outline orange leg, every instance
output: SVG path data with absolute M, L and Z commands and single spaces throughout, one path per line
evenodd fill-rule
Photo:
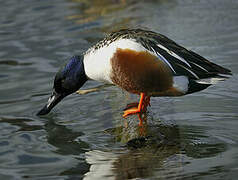
M 123 116 L 124 118 L 128 116 L 129 115 L 133 114 L 146 112 L 148 104 L 149 106 L 150 104 L 150 97 L 145 95 L 145 93 L 141 93 L 140 96 L 140 100 L 138 106 L 139 107 L 135 107 L 125 110 Z

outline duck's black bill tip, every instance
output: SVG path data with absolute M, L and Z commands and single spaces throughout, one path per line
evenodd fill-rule
M 39 116 L 45 115 L 47 114 L 60 102 L 66 95 L 56 93 L 54 90 L 53 92 L 47 103 L 36 115 Z
M 46 107 L 48 106 L 46 105 L 36 114 L 38 116 L 42 116 L 48 114 L 50 111 L 50 109 Z

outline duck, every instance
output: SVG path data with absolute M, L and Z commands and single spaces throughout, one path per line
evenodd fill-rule
M 139 29 L 122 29 L 108 34 L 105 38 L 94 45 L 81 55 L 71 57 L 67 63 L 56 73 L 52 93 L 46 104 L 36 115 L 46 115 L 65 97 L 75 92 L 81 88 L 87 80 L 93 80 L 114 85 L 130 93 L 141 95 L 139 102 L 126 108 L 123 115 L 124 118 L 134 114 L 140 114 L 146 112 L 148 106 L 150 106 L 150 97 L 170 96 L 168 97 L 182 96 L 200 91 L 205 89 L 212 85 L 225 80 L 232 75 L 230 70 L 214 63 L 196 53 L 181 46 L 167 37 L 159 33 L 147 30 Z

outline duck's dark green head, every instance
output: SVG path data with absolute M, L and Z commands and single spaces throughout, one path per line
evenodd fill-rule
M 87 77 L 85 73 L 83 60 L 83 56 L 73 56 L 69 61 L 69 62 L 58 71 L 55 77 L 53 91 L 47 103 L 37 114 L 38 115 L 43 115 L 48 114 L 55 105 L 59 103 L 62 99 L 68 95 L 73 93 L 79 89 L 87 80 Z

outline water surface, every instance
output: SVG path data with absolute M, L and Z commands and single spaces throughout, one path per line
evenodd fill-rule
M 236 179 L 238 172 L 238 120 L 238 85 L 237 81 L 238 65 L 237 61 L 238 53 L 238 2 L 231 0 L 203 1 L 175 0 L 167 1 L 163 0 L 135 1 L 120 0 L 80 1 L 75 0 L 29 1 L 10 1 L 1 1 L 0 22 L 0 149 L 0 179 L 101 179 L 131 179 L 135 178 L 148 179 Z M 47 116 L 39 117 L 35 115 L 47 100 L 50 93 L 55 72 L 72 55 L 80 54 L 103 37 L 107 33 L 118 28 L 137 27 L 150 29 L 164 34 L 184 46 L 195 51 L 214 62 L 231 69 L 234 76 L 225 82 L 218 84 L 198 93 L 178 98 L 152 98 L 152 106 L 146 116 L 147 124 L 142 128 L 137 126 L 137 116 L 130 118 L 126 121 L 122 118 L 122 109 L 129 103 L 137 100 L 138 96 L 130 95 L 113 86 L 105 86 L 98 91 L 82 95 L 74 94 L 68 97 L 61 103 Z M 84 87 L 85 89 L 102 85 L 89 80 Z M 148 143 L 144 146 L 138 147 L 140 141 Z M 139 139 L 147 134 L 148 139 Z

